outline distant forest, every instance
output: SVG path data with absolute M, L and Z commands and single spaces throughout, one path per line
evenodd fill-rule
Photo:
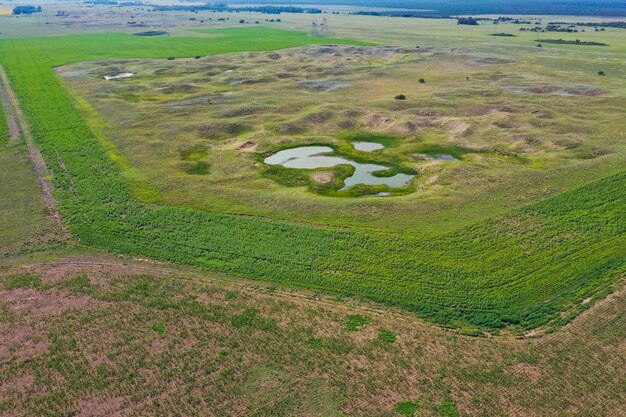
M 524 14 L 598 16 L 613 17 L 626 17 L 626 0 L 289 0 L 254 0 L 254 4 L 288 4 L 343 5 L 397 8 L 420 9 L 419 14 L 426 17 L 436 17 L 485 14 Z M 228 0 L 229 4 L 242 3 L 250 4 L 251 0 Z

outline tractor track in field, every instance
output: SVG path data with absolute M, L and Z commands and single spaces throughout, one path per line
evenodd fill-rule
M 60 226 L 63 237 L 69 238 L 70 235 L 61 215 L 57 209 L 57 204 L 52 192 L 52 186 L 49 180 L 50 173 L 40 152 L 36 145 L 20 107 L 17 97 L 12 89 L 7 75 L 3 67 L 0 64 L 0 96 L 2 96 L 2 103 L 5 108 L 5 112 L 7 116 L 12 139 L 17 142 L 22 137 L 24 138 L 27 148 L 32 166 L 38 179 L 43 200 L 47 210 L 50 215 Z
M 379 306 L 366 300 L 356 299 L 335 299 L 332 294 L 319 293 L 301 288 L 282 287 L 270 282 L 249 280 L 245 278 L 224 276 L 220 274 L 210 275 L 206 272 L 184 268 L 172 264 L 139 258 L 107 259 L 109 256 L 94 254 L 56 260 L 13 265 L 0 272 L 6 274 L 25 272 L 41 273 L 44 281 L 60 279 L 68 275 L 80 273 L 112 275 L 125 275 L 146 274 L 164 277 L 168 276 L 190 282 L 217 285 L 251 294 L 260 294 L 282 298 L 291 302 L 311 306 L 320 306 L 349 314 L 359 313 L 388 318 L 409 324 L 422 326 L 461 336 L 474 337 L 476 335 L 466 335 L 453 329 L 442 327 L 421 319 L 411 313 L 386 306 Z M 513 334 L 506 332 L 500 335 L 483 333 L 482 337 L 488 338 L 515 339 L 535 342 L 555 337 L 563 331 L 574 326 L 615 298 L 626 292 L 626 276 L 618 280 L 617 284 L 612 285 L 613 290 L 609 296 L 599 297 L 586 309 L 569 322 L 559 328 L 557 332 L 546 332 L 546 327 L 540 327 L 524 334 Z
M 5 86 L 4 81 L 0 83 L 0 103 L 4 111 L 6 117 L 7 123 L 9 130 L 10 137 L 13 142 L 18 142 L 22 134 L 19 124 L 14 113 L 14 107 L 10 96 Z
M 388 317 L 392 317 L 396 320 L 408 323 L 415 323 L 432 328 L 453 331 L 424 321 L 409 313 L 386 306 L 377 306 L 366 301 L 355 299 L 348 303 L 344 300 L 335 299 L 332 294 L 321 293 L 301 288 L 294 288 L 287 286 L 281 288 L 280 284 L 237 277 L 230 277 L 220 274 L 210 275 L 206 272 L 185 268 L 181 269 L 177 266 L 147 259 L 133 258 L 125 258 L 121 260 L 98 259 L 99 255 L 87 255 L 89 256 L 42 262 L 35 262 L 10 266 L 0 273 L 8 274 L 23 272 L 43 273 L 42 280 L 61 278 L 67 274 L 84 273 L 122 275 L 150 274 L 163 277 L 168 276 L 194 283 L 219 285 L 246 293 L 254 293 L 280 297 L 292 302 L 325 307 L 350 313 L 359 313 Z

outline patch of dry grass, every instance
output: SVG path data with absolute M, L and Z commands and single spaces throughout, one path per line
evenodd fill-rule
M 17 415 L 139 415 L 171 413 L 217 415 L 317 415 L 394 416 L 397 404 L 414 400 L 421 416 L 436 416 L 446 407 L 458 408 L 460 415 L 579 416 L 617 416 L 624 399 L 626 356 L 624 339 L 626 295 L 621 291 L 592 308 L 557 333 L 531 339 L 466 337 L 418 322 L 409 314 L 356 301 L 336 300 L 324 296 L 239 281 L 135 261 L 129 262 L 94 255 L 10 268 L 0 276 L 3 335 L 0 352 L 0 410 Z M 31 287 L 33 279 L 17 281 L 15 277 L 24 274 L 45 277 L 35 288 L 15 288 L 15 281 Z M 349 316 L 367 318 L 357 329 L 348 329 Z M 62 300 L 90 300 L 84 303 L 58 303 Z M 26 309 L 21 293 L 31 293 Z

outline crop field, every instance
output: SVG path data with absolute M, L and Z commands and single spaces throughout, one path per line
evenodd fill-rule
M 28 153 L 24 144 L 9 128 L 3 107 L 0 105 L 0 164 L 2 171 L 0 186 L 0 211 L 2 215 L 0 219 L 0 260 L 6 256 L 26 252 L 42 246 L 50 246 L 58 242 L 58 229 L 48 216 L 40 197 L 40 191 L 37 185 L 37 179 L 31 168 Z M 0 98 L 5 98 L 3 93 Z
M 396 311 L 372 309 L 372 305 L 268 287 L 215 275 L 165 269 L 159 265 L 106 256 L 74 254 L 18 261 L 0 273 L 0 356 L 11 359 L 0 364 L 0 413 L 19 416 L 106 415 L 389 416 L 558 416 L 619 417 L 623 409 L 626 357 L 623 340 L 626 298 L 623 290 L 598 303 L 559 332 L 536 339 L 486 338 L 466 337 L 418 322 L 409 314 Z
M 522 22 L 481 20 L 479 25 L 459 25 L 456 20 L 349 15 L 361 6 L 335 6 L 329 14 L 159 10 L 137 4 L 44 3 L 42 13 L 0 18 L 0 416 L 208 415 L 217 416 L 532 416 L 621 417 L 626 399 L 626 288 L 626 30 L 606 23 L 618 19 L 578 16 L 522 16 Z M 571 32 L 535 31 L 554 21 Z M 324 22 L 325 37 L 310 34 Z
M 212 33 L 212 37 L 137 37 L 125 35 L 92 35 L 64 37 L 4 39 L 0 44 L 0 59 L 16 91 L 34 137 L 46 159 L 52 178 L 58 209 L 74 239 L 87 246 L 133 255 L 182 263 L 251 278 L 330 291 L 404 307 L 429 320 L 469 331 L 495 331 L 506 327 L 520 333 L 538 326 L 560 326 L 586 307 L 581 301 L 602 297 L 624 272 L 626 175 L 619 172 L 498 216 L 430 237 L 386 231 L 324 227 L 262 218 L 214 213 L 183 204 L 158 204 L 159 192 L 140 169 L 134 169 L 121 148 L 104 136 L 95 121 L 103 122 L 96 114 L 86 115 L 84 101 L 70 93 L 53 68 L 75 62 L 119 58 L 159 58 L 204 56 L 247 49 L 261 50 L 295 46 L 312 42 L 329 44 L 339 41 L 262 28 L 244 28 Z M 613 156 L 608 156 L 606 175 L 616 171 L 610 161 L 620 157 L 617 145 Z

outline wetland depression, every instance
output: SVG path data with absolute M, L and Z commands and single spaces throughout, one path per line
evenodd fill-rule
M 328 154 L 334 152 L 332 148 L 328 146 L 303 146 L 295 148 L 282 150 L 264 160 L 265 163 L 271 165 L 280 165 L 287 168 L 302 169 L 317 169 L 334 167 L 340 165 L 350 165 L 354 167 L 354 172 L 344 180 L 344 185 L 340 190 L 346 190 L 357 184 L 372 185 L 385 185 L 391 188 L 401 188 L 407 186 L 414 177 L 414 175 L 399 173 L 392 176 L 375 176 L 374 173 L 387 171 L 389 167 L 373 164 L 358 163 L 342 157 L 329 155 Z
M 447 48 L 311 45 L 275 51 L 222 54 L 196 60 L 130 59 L 125 58 L 78 62 L 57 67 L 57 73 L 106 120 L 108 137 L 130 162 L 128 178 L 134 178 L 136 168 L 151 188 L 150 198 L 162 204 L 183 205 L 224 214 L 241 214 L 300 222 L 304 213 L 310 223 L 401 230 L 448 231 L 501 212 L 497 200 L 517 207 L 544 197 L 537 187 L 549 190 L 552 176 L 576 183 L 594 163 L 615 166 L 623 148 L 612 129 L 601 129 L 622 118 L 623 103 L 600 82 L 613 79 L 597 76 L 597 62 L 565 84 L 562 78 L 562 65 L 578 68 L 580 62 L 560 57 L 558 67 L 531 66 L 511 76 L 509 63 L 496 63 L 491 50 L 489 63 L 470 61 L 466 50 L 455 54 Z M 502 87 L 542 87 L 537 93 L 555 88 L 593 86 L 607 93 L 592 97 L 562 97 L 552 94 L 517 94 Z M 272 152 L 311 145 L 332 147 L 311 160 L 277 164 L 289 158 L 274 157 L 275 166 L 263 162 Z M 591 119 L 582 104 L 592 102 L 607 105 Z M 359 170 L 348 161 L 382 166 L 386 171 Z M 329 81 L 350 84 L 346 89 L 323 91 Z M 298 169 L 297 163 L 326 163 L 327 168 Z M 497 57 L 507 61 L 525 59 L 509 51 Z M 131 77 L 106 81 L 104 77 L 133 72 Z M 406 101 L 395 101 L 397 91 L 407 95 Z M 301 85 L 301 80 L 318 82 L 305 86 Z M 568 114 L 577 115 L 574 127 Z M 414 82 L 424 77 L 428 84 Z

